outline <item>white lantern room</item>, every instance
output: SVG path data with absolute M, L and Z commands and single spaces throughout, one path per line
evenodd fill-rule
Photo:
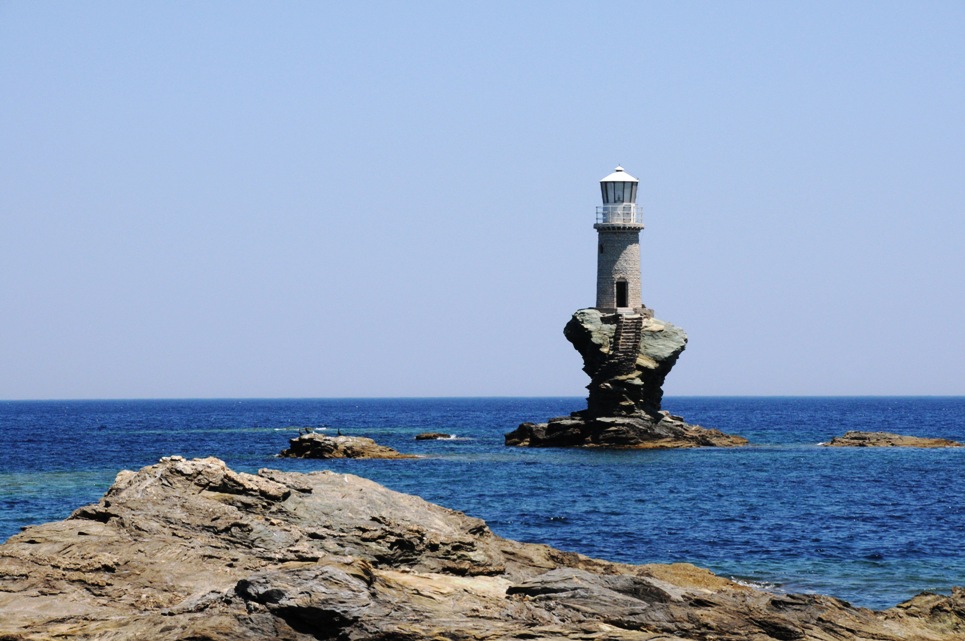
M 627 173 L 620 165 L 613 172 L 600 181 L 603 204 L 597 208 L 597 223 L 606 224 L 628 224 L 633 225 L 642 224 L 642 219 L 638 215 L 636 205 L 638 179 Z

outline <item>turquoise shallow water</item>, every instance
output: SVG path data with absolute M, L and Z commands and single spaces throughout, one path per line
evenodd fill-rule
M 0 402 L 0 539 L 6 539 L 24 525 L 64 518 L 75 508 L 98 499 L 120 469 L 136 469 L 169 454 L 220 457 L 237 470 L 254 471 L 263 466 L 292 470 L 330 469 L 359 475 L 485 519 L 497 534 L 631 563 L 688 561 L 725 575 L 790 591 L 818 591 L 869 607 L 888 607 L 924 590 L 947 592 L 952 585 L 965 585 L 965 506 L 962 489 L 965 449 L 823 449 L 816 444 L 848 430 L 879 430 L 965 440 L 965 398 L 668 398 L 664 406 L 688 420 L 748 437 L 754 444 L 746 448 L 652 451 L 531 450 L 503 447 L 502 435 L 524 420 L 542 420 L 581 408 L 581 398 L 494 399 L 385 399 Z M 304 426 L 370 437 L 402 451 L 426 455 L 424 459 L 395 461 L 298 461 L 273 457 Z M 438 430 L 458 435 L 455 440 L 416 442 L 415 433 Z

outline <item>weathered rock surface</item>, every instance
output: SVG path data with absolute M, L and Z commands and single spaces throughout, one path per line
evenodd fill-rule
M 639 314 L 607 314 L 591 308 L 576 311 L 564 329 L 564 334 L 583 357 L 584 370 L 591 378 L 586 409 L 566 417 L 553 418 L 546 423 L 523 423 L 515 430 L 505 435 L 505 444 L 510 446 L 555 447 L 589 446 L 635 448 L 680 448 L 710 446 L 729 447 L 747 444 L 746 439 L 690 424 L 661 410 L 664 380 L 687 345 L 687 335 L 681 328 L 654 318 L 650 312 Z
M 665 379 L 686 347 L 688 338 L 684 330 L 666 322 L 643 315 L 606 314 L 591 308 L 576 311 L 564 328 L 564 335 L 582 356 L 584 363 L 583 369 L 590 377 L 587 413 L 591 416 L 633 416 L 641 414 L 655 415 L 660 411 Z
M 415 436 L 415 440 L 442 440 L 449 439 L 453 438 L 453 435 L 445 433 L 435 432 L 423 432 Z
M 832 447 L 911 447 L 930 448 L 963 447 L 962 443 L 952 440 L 940 438 L 928 438 L 908 436 L 885 432 L 848 431 L 843 436 L 834 438 L 830 441 L 821 445 Z
M 329 436 L 312 432 L 307 434 L 302 434 L 289 440 L 289 447 L 280 453 L 281 457 L 322 459 L 345 458 L 374 458 L 387 459 L 418 458 L 415 456 L 401 453 L 391 448 L 377 444 L 374 440 L 366 437 L 344 436 Z
M 740 585 L 688 564 L 632 566 L 605 562 L 535 544 L 518 543 L 495 536 L 482 521 L 385 488 L 358 477 L 327 472 L 296 474 L 262 469 L 257 475 L 232 472 L 220 460 L 171 457 L 136 473 L 124 471 L 99 503 L 81 508 L 64 521 L 27 528 L 0 547 L 0 639 L 223 640 L 491 639 L 792 640 L 940 641 L 965 638 L 965 590 L 956 589 L 951 596 L 922 595 L 883 613 L 860 609 L 826 596 L 773 594 Z

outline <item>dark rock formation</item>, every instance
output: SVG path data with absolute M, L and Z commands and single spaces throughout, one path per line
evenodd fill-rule
M 636 314 L 608 314 L 592 308 L 576 311 L 564 329 L 564 334 L 583 357 L 583 370 L 591 377 L 586 409 L 566 417 L 555 418 L 541 424 L 525 423 L 505 436 L 506 445 L 541 447 L 574 446 L 595 446 L 637 448 L 655 448 L 745 445 L 746 439 L 686 423 L 681 419 L 661 410 L 664 380 L 687 345 L 687 335 L 681 328 L 653 318 L 649 310 Z
M 554 418 L 542 424 L 523 423 L 515 430 L 505 435 L 505 444 L 509 446 L 551 447 L 587 446 L 645 449 L 700 447 L 704 446 L 727 447 L 744 445 L 748 441 L 741 437 L 726 434 L 720 431 L 687 424 L 682 418 L 659 411 L 656 422 L 648 415 L 635 417 L 629 416 L 585 418 L 579 414 L 569 417 Z
M 962 443 L 953 440 L 938 438 L 928 438 L 908 436 L 885 432 L 874 432 L 848 431 L 843 436 L 834 438 L 830 441 L 821 445 L 832 447 L 909 447 L 930 448 L 963 447 Z
M 633 566 L 605 562 L 535 544 L 518 543 L 495 536 L 482 521 L 385 488 L 355 476 L 324 472 L 297 474 L 262 469 L 257 475 L 231 472 L 220 460 L 171 457 L 136 473 L 123 471 L 100 503 L 80 508 L 65 521 L 27 528 L 0 547 L 0 640 L 84 639 L 283 640 L 442 639 L 620 640 L 814 640 L 939 641 L 965 638 L 965 590 L 956 589 L 951 596 L 923 595 L 882 613 L 853 607 L 839 600 L 819 595 L 774 594 L 756 590 L 687 564 Z
M 452 434 L 443 433 L 435 432 L 424 432 L 415 436 L 415 440 L 441 440 L 454 438 Z
M 289 448 L 279 453 L 281 457 L 322 459 L 345 458 L 376 458 L 385 459 L 418 458 L 412 455 L 403 454 L 391 448 L 377 444 L 373 439 L 363 437 L 345 436 L 328 436 L 313 432 L 302 434 L 289 440 Z

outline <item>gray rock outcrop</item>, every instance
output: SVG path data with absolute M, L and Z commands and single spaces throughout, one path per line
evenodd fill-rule
M 683 419 L 661 410 L 664 380 L 687 345 L 687 335 L 681 328 L 654 318 L 648 309 L 636 314 L 609 314 L 590 308 L 578 310 L 564 328 L 564 335 L 581 354 L 584 363 L 583 370 L 591 377 L 586 409 L 565 417 L 552 418 L 546 423 L 523 423 L 515 430 L 505 435 L 505 444 L 510 446 L 555 447 L 589 446 L 633 448 L 659 448 L 712 446 L 727 447 L 747 444 L 744 438 L 686 423 Z
M 365 479 L 331 472 L 296 474 L 262 469 L 257 475 L 233 472 L 221 460 L 169 458 L 137 472 L 123 471 L 99 503 L 80 508 L 64 521 L 29 527 L 0 546 L 0 640 L 109 639 L 117 641 L 193 639 L 206 641 L 423 639 L 642 640 L 805 640 L 948 641 L 965 638 L 965 590 L 955 589 L 951 596 L 924 594 L 887 611 L 875 612 L 820 595 L 773 594 L 738 584 L 688 564 L 632 566 L 601 561 L 539 545 L 515 542 L 495 536 L 483 521 L 387 489 Z
M 289 440 L 289 447 L 281 452 L 278 456 L 292 458 L 333 459 L 338 458 L 370 458 L 389 459 L 416 458 L 418 457 L 401 453 L 389 447 L 377 444 L 373 439 L 362 437 L 337 435 L 329 436 L 314 432 L 306 433 Z

